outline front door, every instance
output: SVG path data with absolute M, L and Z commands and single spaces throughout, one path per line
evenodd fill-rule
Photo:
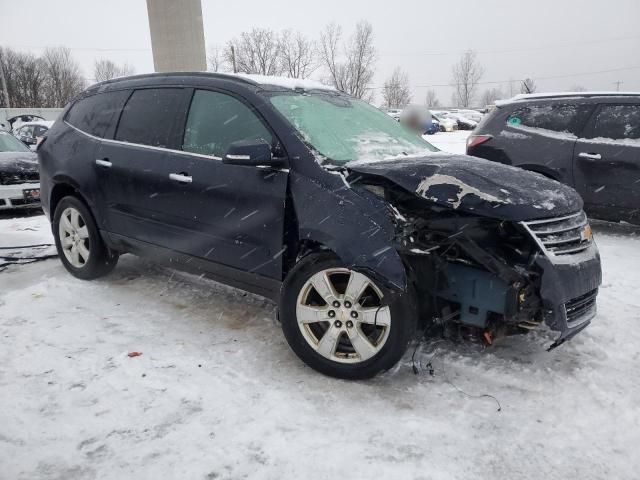
M 587 211 L 600 218 L 617 221 L 624 220 L 636 222 L 640 220 L 640 105 L 628 104 L 601 104 L 592 117 L 582 138 L 577 141 L 574 152 L 574 177 L 575 187 L 584 199 Z
M 251 106 L 238 97 L 212 90 L 195 90 L 186 122 L 181 150 L 168 152 L 163 165 L 164 178 L 160 179 L 161 186 L 153 200 L 165 223 L 170 226 L 165 237 L 158 240 L 162 245 L 177 251 L 249 272 L 277 279 L 281 279 L 285 205 L 288 171 L 224 164 L 222 158 L 228 147 L 234 140 L 263 139 L 273 145 L 277 143 L 274 135 Z

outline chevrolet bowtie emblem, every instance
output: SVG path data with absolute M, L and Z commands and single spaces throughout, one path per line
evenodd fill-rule
M 581 237 L 582 242 L 583 241 L 588 240 L 586 241 L 591 241 L 593 236 L 592 231 L 590 225 L 586 225 L 582 230 L 580 235 Z

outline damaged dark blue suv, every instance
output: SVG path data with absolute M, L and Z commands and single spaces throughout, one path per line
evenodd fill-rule
M 49 216 L 62 263 L 74 276 L 90 280 L 112 271 L 120 254 L 132 253 L 169 263 L 172 267 L 204 273 L 220 281 L 277 300 L 284 334 L 295 353 L 312 367 L 328 375 L 345 378 L 368 378 L 396 364 L 417 332 L 432 327 L 476 337 L 490 343 L 500 336 L 527 332 L 544 323 L 560 333 L 552 347 L 580 332 L 595 316 L 597 290 L 601 281 L 600 260 L 580 198 L 573 189 L 537 174 L 482 160 L 442 153 L 370 105 L 319 84 L 299 80 L 198 73 L 144 75 L 109 81 L 90 87 L 67 107 L 39 148 L 42 205 Z

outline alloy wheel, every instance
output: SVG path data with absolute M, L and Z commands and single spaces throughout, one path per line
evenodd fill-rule
M 303 336 L 308 343 L 317 353 L 330 360 L 343 363 L 357 363 L 365 361 L 373 357 L 382 349 L 388 338 L 391 325 L 391 309 L 382 303 L 383 293 L 370 278 L 363 274 L 346 268 L 332 268 L 320 271 L 309 278 L 299 293 L 296 305 L 296 313 L 298 325 Z
M 72 207 L 68 207 L 63 212 L 59 221 L 59 235 L 60 243 L 64 256 L 71 265 L 76 268 L 81 268 L 88 262 L 90 255 L 90 245 L 88 228 L 84 219 L 78 210 Z

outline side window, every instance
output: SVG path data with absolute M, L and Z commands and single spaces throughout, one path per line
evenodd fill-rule
M 517 109 L 507 118 L 507 124 L 516 127 L 520 125 L 576 135 L 580 132 L 581 128 L 589 114 L 592 107 L 589 105 L 565 104 L 533 105 Z
M 625 139 L 640 139 L 640 105 L 602 105 L 596 114 L 593 121 L 593 125 L 589 133 L 588 138 Z
M 113 91 L 94 95 L 80 99 L 70 109 L 65 119 L 68 123 L 81 130 L 92 135 L 102 138 L 112 136 L 116 121 L 124 103 L 130 92 L 131 91 Z
M 193 97 L 186 125 L 183 146 L 183 151 L 222 157 L 231 143 L 238 140 L 257 139 L 263 139 L 271 144 L 272 136 L 260 119 L 248 106 L 230 95 L 204 90 L 196 90 Z
M 126 142 L 166 148 L 178 148 L 182 134 L 182 128 L 185 114 L 183 106 L 186 93 L 184 89 L 176 88 L 153 88 L 134 91 L 123 109 L 114 139 Z

